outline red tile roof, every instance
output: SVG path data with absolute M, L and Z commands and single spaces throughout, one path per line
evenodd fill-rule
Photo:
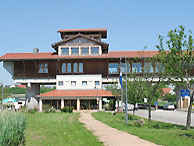
M 26 85 L 17 85 L 17 87 L 22 88 L 26 88 Z
M 7 60 L 34 60 L 57 59 L 86 59 L 95 58 L 99 59 L 112 58 L 116 58 L 125 57 L 129 58 L 144 57 L 152 57 L 157 54 L 158 54 L 158 51 L 110 51 L 108 52 L 110 53 L 101 55 L 93 56 L 95 55 L 87 56 L 59 56 L 58 54 L 50 52 L 48 53 L 35 53 L 37 54 L 31 53 L 8 53 L 0 57 L 0 61 Z
M 162 88 L 164 95 L 168 93 L 171 93 L 169 92 L 173 89 L 171 88 Z
M 96 96 L 103 97 L 111 97 L 113 96 L 111 92 L 106 90 L 100 89 L 98 90 L 55 90 L 44 93 L 37 96 L 38 97 L 98 97 Z
M 100 32 L 104 31 L 107 31 L 107 29 L 61 29 L 56 32 L 91 32 L 102 31 Z

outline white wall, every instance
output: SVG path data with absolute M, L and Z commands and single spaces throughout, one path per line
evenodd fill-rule
M 102 87 L 102 76 L 101 74 L 98 74 L 94 75 L 57 75 L 56 78 L 57 81 L 56 86 L 57 84 L 56 88 L 59 90 L 70 89 L 95 89 L 95 81 L 99 81 L 99 86 L 96 88 L 101 89 Z M 82 81 L 87 81 L 87 86 L 82 86 Z M 76 81 L 76 86 L 72 86 L 71 83 L 71 81 Z M 63 81 L 63 86 L 59 86 L 59 81 Z

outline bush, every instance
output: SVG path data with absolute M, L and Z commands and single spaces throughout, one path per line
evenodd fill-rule
M 59 111 L 63 112 L 67 112 L 72 113 L 73 111 L 73 107 L 70 107 L 66 106 Z
M 0 130 L 1 128 L 0 137 L 0 145 L 3 146 L 11 146 L 24 145 L 25 143 L 25 139 L 24 135 L 26 126 L 26 119 L 24 115 L 24 114 L 17 112 L 19 113 L 7 111 L 5 112 L 1 112 L 0 115 Z

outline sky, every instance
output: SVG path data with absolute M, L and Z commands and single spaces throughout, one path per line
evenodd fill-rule
M 188 29 L 194 31 L 194 0 L 116 0 L 98 0 L 94 1 L 90 0 L 35 0 L 31 1 L 23 0 L 5 0 L 7 1 L 0 0 L 0 56 L 1 56 L 7 53 L 28 52 L 32 52 L 33 48 L 39 48 L 40 52 L 52 52 L 54 51 L 51 44 L 61 40 L 60 36 L 57 32 L 57 30 L 62 29 L 87 28 L 107 28 L 108 32 L 108 38 L 102 41 L 109 43 L 109 51 L 129 51 L 142 50 L 146 45 L 148 50 L 156 50 L 156 46 L 158 43 L 158 34 L 165 36 L 170 29 L 176 28 L 180 25 L 184 26 Z M 0 61 L 0 83 L 7 84 L 14 84 L 11 76 L 3 67 L 3 63 Z

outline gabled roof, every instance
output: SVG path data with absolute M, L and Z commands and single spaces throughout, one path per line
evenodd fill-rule
M 101 59 L 118 58 L 123 57 L 132 58 L 141 57 L 145 58 L 152 57 L 157 54 L 158 54 L 158 51 L 109 51 L 109 53 L 108 54 L 104 54 L 95 56 L 91 55 L 92 56 L 59 56 L 58 54 L 50 52 L 46 53 L 35 53 L 37 54 L 31 53 L 8 53 L 0 57 L 0 61 L 19 60 L 39 60 L 62 59 Z
M 79 34 L 75 35 L 67 39 L 63 40 L 60 41 L 52 44 L 51 46 L 56 50 L 59 49 L 57 47 L 62 44 L 65 43 L 66 43 L 72 40 L 77 38 L 82 37 L 89 40 L 101 45 L 102 46 L 106 49 L 108 49 L 109 44 L 106 43 L 96 39 L 94 39 L 82 34 Z
M 36 97 L 98 97 L 96 96 L 103 97 L 113 97 L 112 93 L 109 91 L 101 89 L 97 90 L 91 89 L 93 90 L 53 90 L 39 95 Z

